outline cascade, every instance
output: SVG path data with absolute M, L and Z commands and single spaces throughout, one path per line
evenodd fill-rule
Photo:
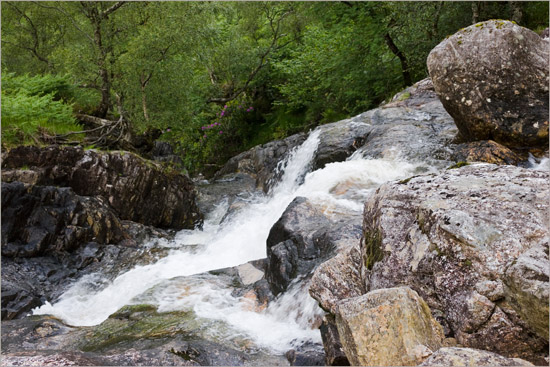
M 137 266 L 111 280 L 106 279 L 100 274 L 85 275 L 74 284 L 53 304 L 47 303 L 33 311 L 35 315 L 50 314 L 73 326 L 90 326 L 99 324 L 125 305 L 143 303 L 156 305 L 159 312 L 192 310 L 197 317 L 224 323 L 224 328 L 210 328 L 217 338 L 229 338 L 239 335 L 252 340 L 256 345 L 279 353 L 306 341 L 321 343 L 319 331 L 310 328 L 311 321 L 323 313 L 307 292 L 307 284 L 296 282 L 284 293 L 264 310 L 253 311 L 242 297 L 234 297 L 228 285 L 217 282 L 214 276 L 204 276 L 190 285 L 186 276 L 239 265 L 249 261 L 266 257 L 266 242 L 270 229 L 295 197 L 303 196 L 325 207 L 327 214 L 350 211 L 360 215 L 365 198 L 373 190 L 385 181 L 411 176 L 419 166 L 399 159 L 367 159 L 355 154 L 346 161 L 327 164 L 323 169 L 308 173 L 319 142 L 320 128 L 312 132 L 302 145 L 294 149 L 280 165 L 284 172 L 280 180 L 267 195 L 257 194 L 241 210 L 229 214 L 220 222 L 227 210 L 228 202 L 223 201 L 207 216 L 202 230 L 182 230 L 164 246 L 170 248 L 168 255 L 151 264 Z

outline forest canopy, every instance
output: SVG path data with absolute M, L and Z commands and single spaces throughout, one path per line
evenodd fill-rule
M 548 27 L 548 2 L 216 2 L 42 2 L 2 1 L 2 144 L 7 147 L 24 143 L 39 143 L 41 135 L 52 136 L 86 129 L 86 120 L 92 117 L 112 121 L 121 121 L 135 133 L 154 131 L 176 147 L 189 171 L 203 170 L 205 163 L 217 166 L 233 155 L 252 146 L 354 115 L 375 107 L 398 91 L 427 76 L 425 61 L 430 50 L 447 36 L 473 23 L 493 18 L 508 19 L 538 32 Z M 83 135 L 74 134 L 71 143 L 78 143 Z

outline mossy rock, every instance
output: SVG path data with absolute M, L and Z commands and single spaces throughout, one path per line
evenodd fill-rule
M 182 336 L 187 340 L 196 339 L 196 333 L 201 327 L 201 323 L 192 311 L 184 312 L 173 312 L 159 313 L 153 305 L 139 305 L 125 306 L 99 325 L 90 328 L 80 346 L 81 351 L 91 352 L 111 350 L 137 342 L 153 345 L 165 343 L 167 338 L 171 339 L 177 336 Z
M 365 231 L 363 240 L 364 242 L 364 254 L 363 258 L 365 267 L 370 270 L 371 270 L 375 263 L 383 259 L 383 252 L 381 247 L 382 241 L 382 236 L 381 232 L 377 229 L 370 231 Z

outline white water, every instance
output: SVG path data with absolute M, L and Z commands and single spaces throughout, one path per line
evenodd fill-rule
M 535 158 L 532 154 L 529 153 L 528 161 L 529 165 L 528 169 L 529 168 L 533 169 L 538 170 L 550 171 L 550 160 L 548 157 L 544 157 L 539 159 Z
M 51 314 L 74 326 L 89 326 L 101 323 L 124 305 L 143 302 L 157 305 L 160 312 L 178 310 L 193 310 L 197 316 L 221 321 L 232 330 L 224 335 L 228 338 L 236 333 L 251 339 L 258 346 L 268 348 L 277 352 L 283 352 L 299 341 L 321 342 L 319 332 L 310 328 L 311 321 L 322 313 L 314 300 L 309 297 L 306 285 L 298 283 L 263 311 L 253 310 L 247 299 L 231 296 L 231 289 L 209 279 L 191 286 L 179 277 L 237 265 L 266 256 L 266 240 L 270 229 L 293 199 L 297 196 L 305 196 L 322 207 L 327 214 L 354 213 L 360 214 L 365 197 L 375 188 L 386 181 L 410 176 L 418 166 L 394 159 L 365 159 L 355 155 L 348 161 L 328 164 L 325 168 L 306 174 L 319 142 L 319 130 L 315 130 L 301 146 L 289 155 L 281 180 L 273 189 L 269 196 L 255 196 L 246 207 L 234 213 L 220 224 L 220 220 L 227 208 L 227 202 L 220 203 L 217 209 L 208 215 L 203 230 L 185 230 L 178 233 L 174 241 L 162 243 L 171 249 L 169 255 L 150 265 L 138 266 L 108 282 L 99 275 L 85 276 L 75 284 L 53 305 L 48 303 L 34 310 L 34 314 Z

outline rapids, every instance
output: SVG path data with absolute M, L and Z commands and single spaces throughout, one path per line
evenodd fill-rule
M 310 325 L 324 313 L 307 292 L 307 284 L 297 281 L 265 309 L 257 310 L 247 306 L 247 300 L 242 297 L 233 297 L 230 285 L 221 283 L 212 276 L 200 277 L 191 282 L 185 276 L 204 273 L 208 271 L 240 265 L 249 261 L 266 257 L 266 240 L 272 226 L 295 197 L 303 196 L 323 206 L 328 216 L 343 213 L 361 215 L 363 204 L 367 195 L 384 182 L 407 177 L 431 168 L 399 159 L 399 153 L 384 159 L 367 159 L 355 153 L 347 161 L 327 164 L 324 168 L 311 172 L 311 162 L 319 143 L 320 128 L 312 132 L 304 143 L 295 149 L 279 167 L 284 172 L 280 180 L 267 195 L 259 194 L 250 197 L 245 207 L 226 216 L 228 200 L 221 201 L 211 213 L 207 213 L 203 229 L 180 231 L 172 241 L 160 240 L 161 245 L 170 249 L 169 254 L 154 263 L 135 267 L 110 281 L 97 274 L 85 276 L 76 282 L 53 304 L 47 303 L 33 311 L 35 315 L 50 314 L 73 326 L 88 326 L 100 324 L 124 305 L 146 303 L 157 306 L 159 312 L 182 310 L 193 310 L 197 317 L 212 320 L 223 326 L 211 328 L 211 333 L 218 338 L 230 338 L 239 335 L 252 341 L 257 347 L 281 353 L 304 342 L 321 343 L 320 333 Z

